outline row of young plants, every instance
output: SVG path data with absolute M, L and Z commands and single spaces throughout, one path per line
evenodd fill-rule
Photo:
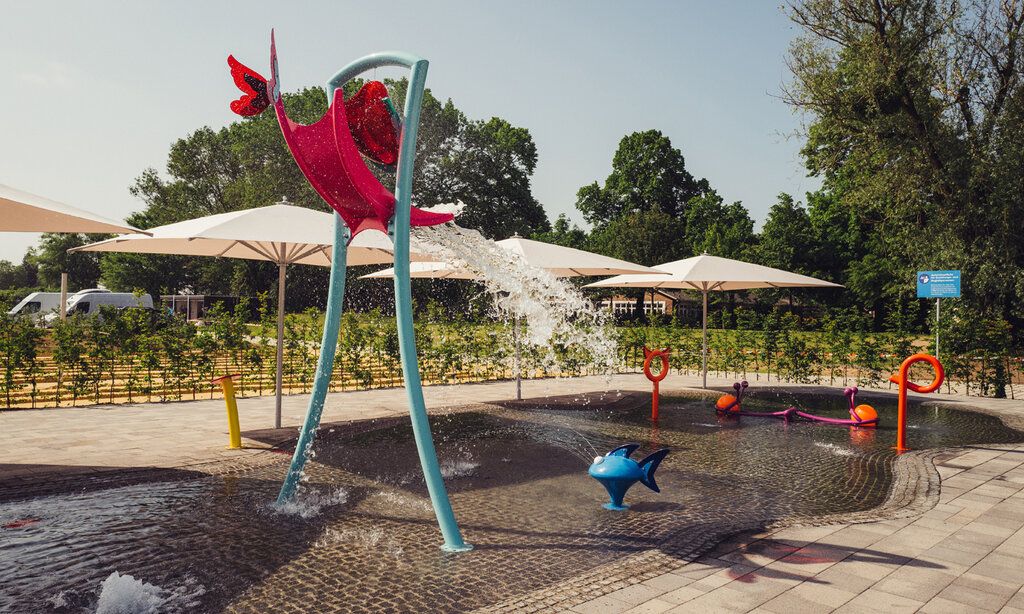
M 909 313 L 895 310 L 886 323 L 886 331 L 873 332 L 868 318 L 854 310 L 836 310 L 823 315 L 812 331 L 792 313 L 774 310 L 762 316 L 748 310 L 738 309 L 734 313 L 736 329 L 712 329 L 708 331 L 708 371 L 718 375 L 799 383 L 811 383 L 832 385 L 885 386 L 905 358 L 916 352 L 936 353 L 934 330 L 927 334 L 911 330 Z M 981 318 L 966 313 L 955 303 L 945 309 L 937 326 L 941 341 L 940 356 L 946 375 L 945 391 L 971 395 L 1004 397 L 1015 395 L 1014 384 L 1024 383 L 1021 348 L 1013 348 L 1010 326 L 1005 321 Z M 700 372 L 702 332 L 670 320 L 657 325 L 638 325 L 619 329 L 621 347 L 632 349 L 625 364 L 640 369 L 643 360 L 642 347 L 672 347 L 671 367 L 683 373 Z M 931 373 L 923 366 L 914 370 L 921 381 L 930 381 Z
M 24 319 L 0 316 L 0 397 L 7 408 L 210 398 L 219 392 L 211 380 L 220 375 L 237 372 L 236 388 L 242 397 L 274 393 L 276 324 L 273 305 L 263 296 L 259 297 L 256 322 L 247 322 L 251 307 L 243 300 L 231 311 L 213 308 L 201 327 L 165 312 L 136 309 L 107 310 L 98 319 L 76 316 L 45 330 Z M 931 351 L 932 341 L 893 325 L 888 333 L 866 332 L 868 324 L 849 312 L 825 317 L 818 331 L 805 331 L 794 315 L 774 310 L 763 317 L 737 311 L 737 329 L 710 329 L 708 367 L 713 374 L 758 380 L 843 385 L 880 386 L 913 351 Z M 416 337 L 423 380 L 430 384 L 512 378 L 513 348 L 510 328 L 502 323 L 469 321 L 452 316 L 437 305 L 428 305 L 417 323 Z M 1008 330 L 997 322 L 956 321 L 953 308 L 949 328 L 943 334 L 943 358 L 948 377 L 947 390 L 984 395 L 1013 394 L 1012 381 L 1021 364 L 1010 347 Z M 398 356 L 398 339 L 393 318 L 376 311 L 364 313 L 346 312 L 343 317 L 331 390 L 349 390 L 400 385 L 402 378 Z M 701 330 L 671 321 L 658 323 L 615 326 L 619 351 L 616 370 L 641 370 L 644 347 L 672 347 L 670 366 L 676 373 L 697 374 L 701 367 Z M 286 392 L 308 392 L 321 346 L 322 312 L 309 310 L 287 316 L 284 339 L 283 381 Z M 593 363 L 585 348 L 571 346 L 520 349 L 523 377 L 588 374 L 607 370 Z

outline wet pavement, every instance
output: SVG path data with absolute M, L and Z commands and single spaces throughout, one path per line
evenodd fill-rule
M 472 552 L 455 556 L 439 551 L 440 539 L 422 481 L 408 420 L 384 419 L 327 427 L 320 434 L 301 505 L 284 511 L 270 507 L 288 458 L 264 453 L 260 464 L 247 459 L 221 469 L 77 478 L 28 490 L 0 489 L 0 526 L 30 520 L 20 528 L 0 529 L 0 610 L 78 612 L 94 607 L 97 587 L 114 570 L 170 590 L 164 611 L 297 612 L 462 611 L 489 606 L 603 570 L 606 565 L 655 551 L 662 561 L 689 561 L 730 536 L 777 523 L 873 509 L 886 499 L 894 476 L 893 428 L 869 430 L 752 418 L 718 419 L 707 400 L 663 399 L 660 425 L 652 429 L 644 398 L 611 403 L 571 401 L 478 406 L 430 418 L 453 505 Z M 637 457 L 661 446 L 673 450 L 656 473 L 661 495 L 637 485 L 627 495 L 628 513 L 604 511 L 605 492 L 585 471 L 592 458 L 628 441 L 642 444 Z M 1013 443 L 1024 439 L 994 417 L 954 409 L 917 410 L 910 440 L 919 449 L 972 443 Z M 845 398 L 772 398 L 764 392 L 764 403 L 797 402 L 818 412 L 841 417 Z M 893 424 L 894 408 L 877 404 L 885 424 Z

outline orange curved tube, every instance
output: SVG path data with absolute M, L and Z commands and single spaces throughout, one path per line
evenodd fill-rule
M 659 414 L 659 383 L 668 375 L 669 367 L 669 360 L 670 348 L 664 348 L 655 350 L 651 350 L 645 346 L 643 347 L 645 358 L 643 365 L 643 369 L 645 376 L 653 383 L 652 404 L 652 421 L 657 421 Z M 656 358 L 660 358 L 661 362 L 661 371 L 655 376 L 650 369 L 652 361 Z
M 907 389 L 920 393 L 931 393 L 938 389 L 944 381 L 944 369 L 940 361 L 935 357 L 927 354 L 917 353 L 904 360 L 899 369 L 898 373 L 890 377 L 888 380 L 899 385 L 898 410 L 897 443 L 895 449 L 899 452 L 910 450 L 906 445 L 906 423 Z M 910 366 L 918 362 L 928 362 L 934 369 L 935 377 L 930 384 L 922 386 L 908 380 Z

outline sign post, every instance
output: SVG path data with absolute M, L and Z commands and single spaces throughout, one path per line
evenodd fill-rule
M 946 270 L 944 271 L 918 271 L 917 276 L 917 298 L 934 298 L 936 302 L 936 334 L 935 357 L 939 357 L 940 329 L 940 298 L 957 298 L 961 296 L 961 272 L 957 270 Z

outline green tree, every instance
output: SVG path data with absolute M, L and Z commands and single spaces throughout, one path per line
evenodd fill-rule
M 459 147 L 450 155 L 443 166 L 452 170 L 450 177 L 442 177 L 448 189 L 444 193 L 435 191 L 435 197 L 441 197 L 443 202 L 461 202 L 466 206 L 459 217 L 459 225 L 477 229 L 489 238 L 500 239 L 517 234 L 524 236 L 549 230 L 550 226 L 544 209 L 532 194 L 530 180 L 537 163 L 537 151 L 531 135 L 527 129 L 514 126 L 502 119 L 496 117 L 486 121 L 469 121 L 461 131 Z
M 789 5 L 789 14 L 803 32 L 791 47 L 792 81 L 785 92 L 790 103 L 808 115 L 807 142 L 803 151 L 810 172 L 823 177 L 825 188 L 861 223 L 871 226 L 873 240 L 865 244 L 876 268 L 870 284 L 895 301 L 919 268 L 962 268 L 965 276 L 964 298 L 983 318 L 987 314 L 1014 322 L 1019 336 L 1022 308 L 1024 242 L 1017 240 L 1024 207 L 1021 196 L 1024 157 L 1020 136 L 1024 130 L 1024 91 L 1021 78 L 1024 53 L 1024 3 L 1014 0 L 996 2 L 944 0 L 797 0 Z M 867 277 L 867 267 L 860 266 L 859 277 Z
M 744 206 L 739 201 L 726 205 L 721 197 L 715 190 L 707 190 L 704 194 L 694 197 L 688 202 L 685 214 L 685 240 L 691 254 L 696 255 L 703 253 L 729 258 L 739 259 L 748 258 L 750 253 L 755 246 L 756 237 L 753 231 L 753 222 Z
M 601 187 L 595 182 L 580 189 L 577 195 L 577 207 L 594 227 L 601 227 L 625 215 L 655 210 L 677 219 L 683 216 L 686 204 L 690 199 L 708 191 L 708 182 L 703 179 L 695 179 L 686 169 L 682 153 L 672 145 L 671 140 L 656 129 L 628 134 L 620 142 L 612 161 L 612 171 Z
M 767 266 L 808 275 L 817 274 L 817 260 L 818 248 L 807 211 L 788 194 L 783 193 L 778 196 L 778 202 L 771 207 L 761 232 L 757 252 L 759 262 Z
M 606 255 L 649 266 L 681 258 L 686 255 L 683 241 L 680 240 L 685 230 L 684 222 L 658 209 L 653 209 L 624 214 L 596 229 L 591 234 L 587 243 L 589 249 Z
M 42 335 L 42 331 L 36 327 L 28 319 L 9 316 L 5 313 L 0 312 L 0 370 L 0 391 L 4 396 L 7 409 L 12 406 L 12 394 L 16 389 L 16 376 L 23 373 L 29 377 L 32 387 L 31 396 L 34 407 L 36 393 L 37 361 L 37 345 Z
M 35 260 L 34 251 L 30 250 L 24 257 L 20 264 L 15 264 L 9 261 L 4 260 L 0 260 L 0 289 L 9 289 L 35 287 L 38 282 L 38 276 L 37 265 Z
M 88 235 L 68 233 L 44 233 L 34 257 L 38 267 L 38 283 L 47 288 L 55 289 L 60 287 L 61 272 L 68 272 L 69 282 L 76 287 L 83 288 L 95 287 L 100 277 L 99 259 L 96 253 L 84 252 L 68 253 L 67 250 L 104 238 L 104 235 Z
M 587 233 L 581 229 L 575 224 L 571 223 L 567 215 L 563 213 L 556 220 L 549 231 L 534 233 L 531 238 L 535 240 L 583 250 L 587 240 Z

